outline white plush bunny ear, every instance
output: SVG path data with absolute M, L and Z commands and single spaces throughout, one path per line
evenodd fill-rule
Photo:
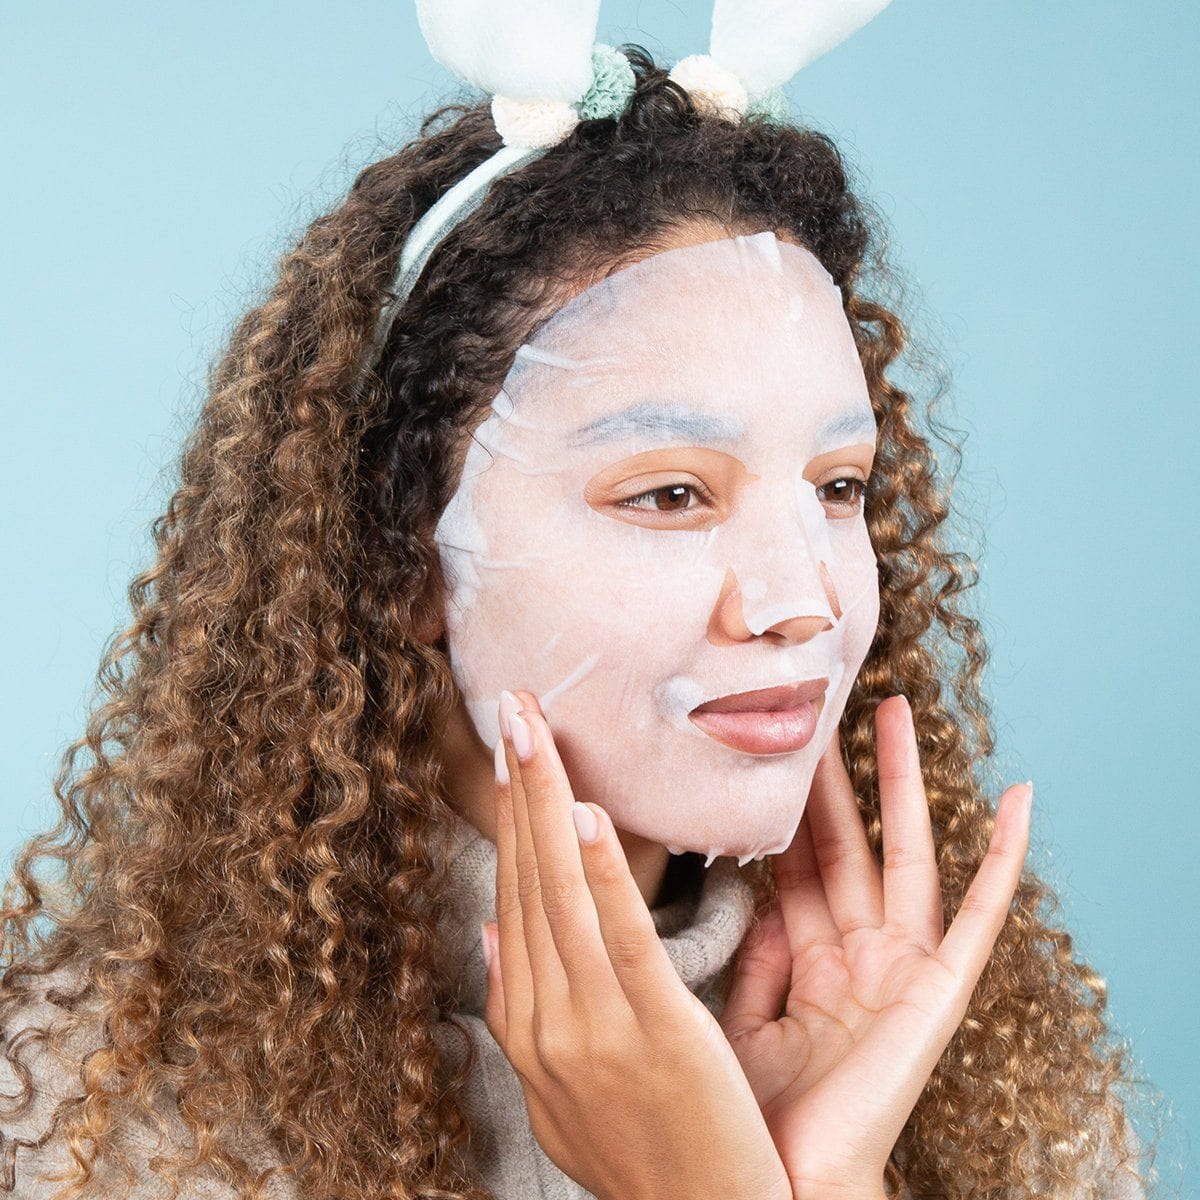
M 891 0 L 715 0 L 709 54 L 684 58 L 670 71 L 670 77 L 684 87 L 703 106 L 723 111 L 735 118 L 772 94 L 801 69 L 842 42 L 883 10 Z
M 403 244 L 387 302 L 383 303 L 365 362 L 376 362 L 390 327 L 438 243 L 446 232 L 481 204 L 493 179 L 516 169 L 566 138 L 582 119 L 617 118 L 635 91 L 634 71 L 626 58 L 612 47 L 594 44 L 601 0 L 415 0 L 419 25 L 433 58 L 456 76 L 491 95 L 491 113 L 503 145 L 449 188 L 415 224 Z
M 563 140 L 579 122 L 579 103 L 592 85 L 594 76 L 593 47 L 597 26 L 600 0 L 415 0 L 419 23 L 433 57 L 454 74 L 492 95 L 492 115 L 505 147 L 546 148 Z
M 451 73 L 491 95 L 491 114 L 504 145 L 449 188 L 412 228 L 402 247 L 389 298 L 383 305 L 365 361 L 375 363 L 391 325 L 441 237 L 481 203 L 492 181 L 563 141 L 582 119 L 619 118 L 635 91 L 635 73 L 625 56 L 611 47 L 594 44 L 601 0 L 415 0 L 420 28 L 433 57 Z M 709 53 L 682 59 L 668 74 L 698 102 L 737 117 L 755 107 L 770 115 L 774 106 L 787 107 L 779 87 L 804 66 L 846 38 L 884 8 L 890 0 L 715 0 Z
M 597 28 L 600 0 L 556 0 L 552 3 L 535 3 L 530 0 L 417 0 L 418 22 L 434 58 L 447 69 L 487 93 L 519 100 L 578 102 L 592 81 L 591 52 Z
M 709 55 L 737 75 L 752 97 L 784 84 L 803 68 L 848 38 L 882 11 L 891 0 L 715 0 Z

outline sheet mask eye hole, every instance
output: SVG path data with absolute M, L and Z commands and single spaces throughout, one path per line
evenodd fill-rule
M 861 510 L 867 489 L 867 481 L 854 477 L 840 477 L 816 489 L 819 497 L 825 502 L 831 504 L 836 508 L 853 514 Z M 835 488 L 834 494 L 827 497 L 821 494 Z
M 679 483 L 656 488 L 618 502 L 618 506 L 666 513 L 686 511 L 697 506 L 687 503 L 691 494 L 701 498 L 700 491 L 695 485 Z M 647 500 L 655 501 L 661 497 L 667 497 L 666 505 L 655 502 L 649 505 L 640 502 Z

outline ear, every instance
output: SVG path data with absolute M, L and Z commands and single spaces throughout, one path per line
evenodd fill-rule
M 435 645 L 439 649 L 445 649 L 445 631 L 444 620 L 439 616 L 429 614 L 415 620 L 414 632 L 417 639 L 423 643 Z
M 433 570 L 428 576 L 422 594 L 412 608 L 413 629 L 414 635 L 421 642 L 432 645 L 445 652 L 445 625 L 444 614 L 445 608 L 444 585 L 440 570 Z

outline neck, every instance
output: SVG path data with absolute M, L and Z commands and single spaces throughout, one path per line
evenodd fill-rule
M 665 886 L 671 894 L 650 911 L 654 926 L 683 983 L 708 1004 L 723 997 L 729 979 L 724 973 L 752 922 L 755 899 L 754 881 L 730 857 L 720 857 L 705 871 L 699 855 L 672 856 Z M 470 822 L 452 811 L 443 827 L 450 840 L 450 874 L 435 912 L 439 950 L 439 1003 L 453 1011 L 482 1016 L 486 1008 L 489 988 L 479 935 L 479 922 L 495 920 L 496 845 Z
M 471 722 L 460 694 L 441 742 L 441 760 L 445 766 L 445 779 L 450 802 L 455 811 L 495 845 L 496 841 L 494 765 L 491 748 L 483 745 Z M 660 903 L 671 855 L 664 845 L 618 828 L 617 833 L 632 874 L 649 909 Z

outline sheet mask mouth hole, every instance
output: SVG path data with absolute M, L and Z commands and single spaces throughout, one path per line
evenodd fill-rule
M 729 694 L 701 704 L 691 710 L 691 714 L 729 712 L 777 712 L 799 709 L 805 702 L 818 700 L 823 697 L 829 685 L 827 676 L 810 681 L 747 692 Z

